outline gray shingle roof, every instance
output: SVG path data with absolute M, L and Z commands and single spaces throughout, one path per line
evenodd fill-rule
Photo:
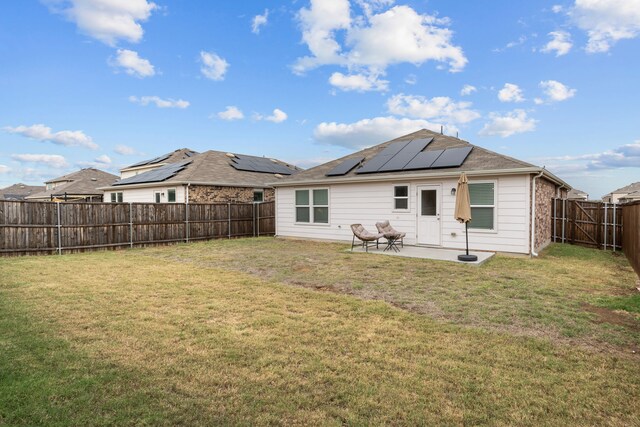
M 2 189 L 0 189 L 0 199 L 9 200 L 23 200 L 27 196 L 43 191 L 45 188 L 45 186 L 34 186 L 18 183 Z
M 294 176 L 285 178 L 273 185 L 285 185 L 289 182 L 321 182 L 326 179 L 334 181 L 338 179 L 346 181 L 357 179 L 363 176 L 356 174 L 357 167 L 345 175 L 338 177 L 327 177 L 325 174 L 347 159 L 365 157 L 365 163 L 389 145 L 395 142 L 421 138 L 434 137 L 433 141 L 428 145 L 425 151 L 439 150 L 457 147 L 474 147 L 462 166 L 444 169 L 433 169 L 375 173 L 366 175 L 382 179 L 386 177 L 394 177 L 406 175 L 414 175 L 418 173 L 427 177 L 431 174 L 438 174 L 444 171 L 457 172 L 535 168 L 535 165 L 493 152 L 460 139 L 440 134 L 429 130 L 424 129 L 351 154 L 309 169 L 299 173 Z
M 122 170 L 143 166 L 155 164 L 176 163 L 190 158 L 199 153 L 195 151 L 188 148 L 181 148 L 169 153 L 150 159 L 141 161 L 123 168 Z
M 93 168 L 87 168 L 47 181 L 47 183 L 51 183 L 65 181 L 69 182 L 58 185 L 53 190 L 47 190 L 28 196 L 27 199 L 48 199 L 52 196 L 64 195 L 66 193 L 69 195 L 102 195 L 103 191 L 97 188 L 110 185 L 118 179 L 118 176 Z
M 626 186 L 613 191 L 611 192 L 614 193 L 629 193 L 637 191 L 640 191 L 640 182 L 636 182 Z
M 148 183 L 150 184 L 154 182 L 160 185 L 171 183 L 175 184 L 192 183 L 238 187 L 267 187 L 269 183 L 278 180 L 273 173 L 262 173 L 238 170 L 231 166 L 231 158 L 224 152 L 209 150 L 189 158 L 190 162 L 186 167 L 168 179 L 159 182 L 154 180 Z M 137 175 L 136 183 L 129 185 L 133 186 L 145 184 L 144 179 L 145 175 L 153 176 L 154 170 Z M 299 173 L 299 168 L 281 161 L 274 158 L 275 162 L 288 168 L 294 173 Z M 126 185 L 118 185 L 117 188 L 126 188 Z M 256 157 L 239 154 L 237 156 L 248 157 Z

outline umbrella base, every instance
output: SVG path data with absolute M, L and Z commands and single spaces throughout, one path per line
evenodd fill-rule
M 478 257 L 475 255 L 468 255 L 464 254 L 462 255 L 458 255 L 458 257 L 457 257 L 459 261 L 469 262 L 473 262 L 478 260 Z

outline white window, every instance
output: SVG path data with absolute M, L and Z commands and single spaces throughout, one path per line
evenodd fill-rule
M 394 210 L 409 210 L 409 185 L 398 185 L 394 187 Z
M 304 190 L 295 190 L 295 196 L 296 222 L 300 223 L 329 224 L 329 202 L 328 189 L 306 189 Z
M 263 202 L 264 200 L 264 191 L 262 190 L 254 190 L 253 197 L 253 201 L 256 203 Z
M 471 213 L 472 219 L 469 223 L 469 228 L 481 230 L 495 230 L 495 199 L 496 201 L 495 190 L 496 186 L 494 182 L 482 182 L 480 183 L 470 183 L 469 188 L 471 207 Z
M 176 189 L 169 189 L 168 188 L 167 193 L 168 202 L 173 203 L 177 202 L 176 201 Z
M 115 202 L 122 203 L 123 201 L 123 192 L 113 192 L 110 194 L 111 202 L 113 203 L 117 203 Z

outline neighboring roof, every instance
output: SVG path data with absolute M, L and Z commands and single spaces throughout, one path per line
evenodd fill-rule
M 574 188 L 568 192 L 567 197 L 569 199 L 573 199 L 588 198 L 588 193 L 582 191 Z
M 637 191 L 640 191 L 640 182 L 636 182 L 626 186 L 613 191 L 608 194 L 619 193 L 629 193 Z
M 25 197 L 30 195 L 44 190 L 46 186 L 35 186 L 27 185 L 22 183 L 18 183 L 5 188 L 0 189 L 0 199 L 9 200 L 24 200 Z
M 638 191 L 633 191 L 628 193 L 620 198 L 620 199 L 631 200 L 640 200 L 640 190 L 636 190 Z
M 86 168 L 46 182 L 49 183 L 64 181 L 70 181 L 60 185 L 53 189 L 44 191 L 28 196 L 27 199 L 48 199 L 54 196 L 62 196 L 65 194 L 77 196 L 88 195 L 101 195 L 104 193 L 98 188 L 111 184 L 117 180 L 118 176 L 93 168 Z
M 419 131 L 394 139 L 309 169 L 294 176 L 285 178 L 272 184 L 276 186 L 281 186 L 293 184 L 322 183 L 399 179 L 406 177 L 423 177 L 459 174 L 461 172 L 479 172 L 520 171 L 520 173 L 531 173 L 544 171 L 545 176 L 570 189 L 572 187 L 544 169 L 523 161 L 488 150 L 460 139 L 424 129 Z M 472 147 L 471 152 L 461 166 L 442 169 L 431 169 L 370 173 L 365 175 L 356 173 L 358 167 L 341 176 L 329 176 L 325 175 L 346 160 L 364 158 L 364 164 L 373 158 L 388 146 L 396 142 L 432 137 L 433 141 L 427 146 L 424 152 L 461 147 Z
M 186 148 L 182 148 L 166 154 L 150 159 L 139 162 L 123 168 L 120 170 L 125 170 L 149 165 L 158 164 L 177 163 L 192 157 L 200 153 L 193 150 Z
M 190 184 L 242 187 L 267 187 L 270 182 L 278 179 L 275 174 L 239 170 L 231 166 L 231 157 L 225 152 L 210 150 L 190 157 L 179 165 L 185 167 L 174 167 L 178 164 L 164 166 L 120 181 L 111 187 L 105 187 L 101 189 L 111 189 L 127 187 L 145 187 L 170 184 Z M 298 173 L 301 169 L 280 160 L 272 159 L 272 161 L 285 167 L 290 170 L 292 174 Z M 163 178 L 169 169 L 178 169 L 167 178 Z M 259 157 L 237 154 L 237 157 L 263 159 Z

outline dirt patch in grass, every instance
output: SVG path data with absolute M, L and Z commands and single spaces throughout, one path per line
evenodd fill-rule
M 582 305 L 585 310 L 589 312 L 597 315 L 596 322 L 601 323 L 607 323 L 622 326 L 640 332 L 640 323 L 631 315 L 625 312 L 619 312 L 604 307 L 600 307 L 585 303 Z

